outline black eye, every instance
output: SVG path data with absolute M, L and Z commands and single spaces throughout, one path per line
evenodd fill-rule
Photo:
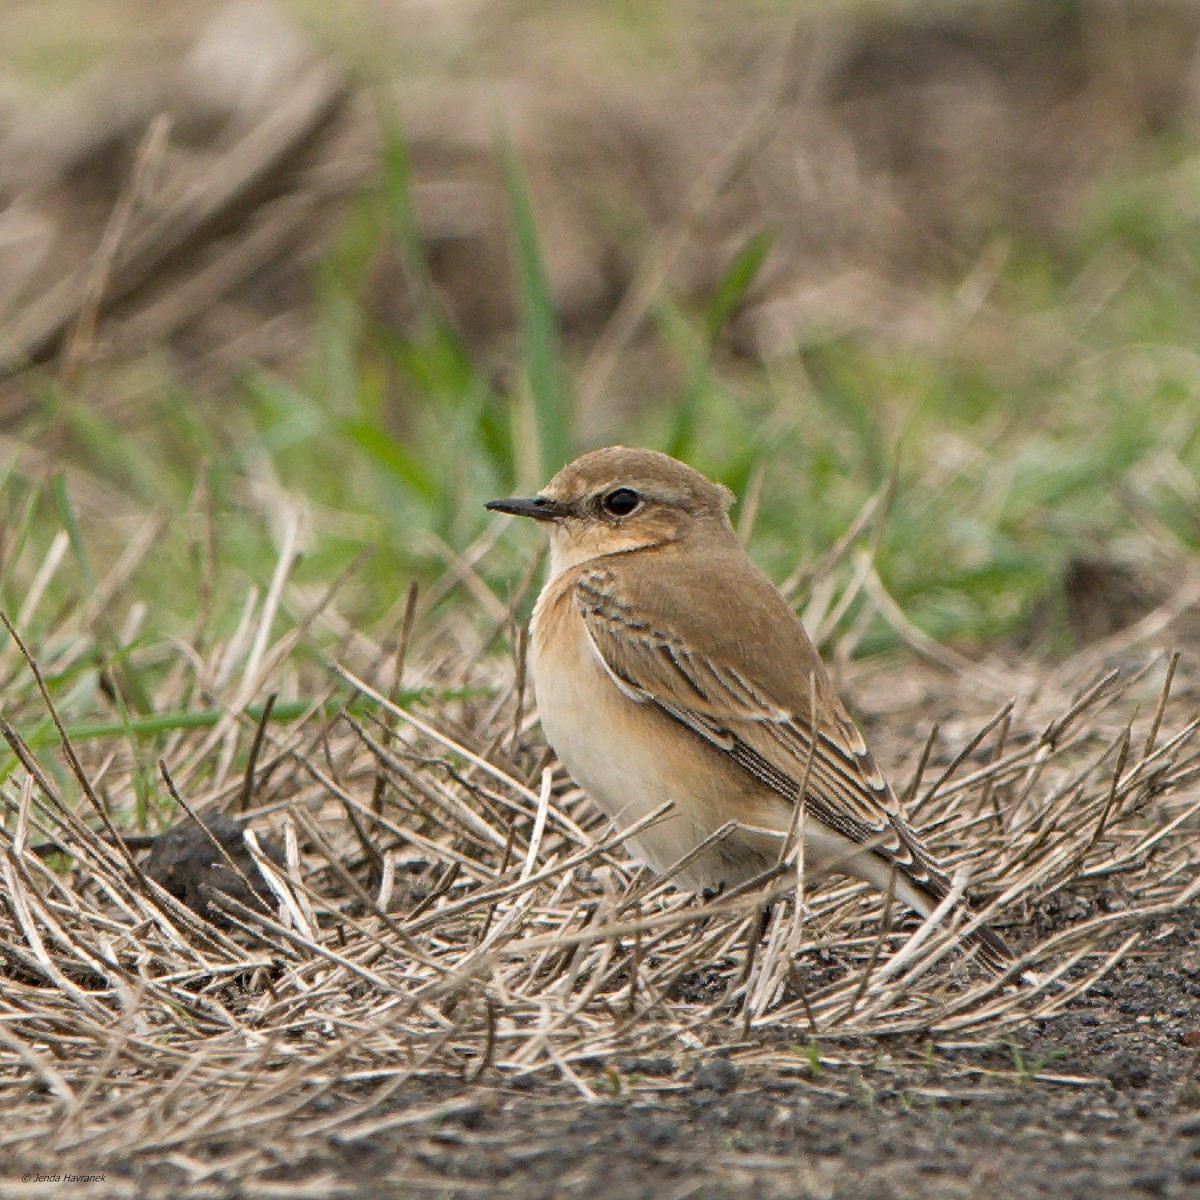
M 628 515 L 638 507 L 641 498 L 637 492 L 629 488 L 622 487 L 614 490 L 603 497 L 602 504 L 604 509 L 609 513 L 618 517 Z

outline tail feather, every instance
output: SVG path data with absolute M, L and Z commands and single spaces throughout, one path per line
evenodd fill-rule
M 892 817 L 892 823 L 907 854 L 908 862 L 903 863 L 893 860 L 889 865 L 908 886 L 905 890 L 910 894 L 900 897 L 923 916 L 928 916 L 952 890 L 952 880 L 936 866 L 931 857 L 917 837 L 902 820 Z M 979 957 L 993 972 L 1002 973 L 1014 960 L 1014 954 L 1001 937 L 987 925 L 980 924 L 965 937 L 967 944 L 978 948 Z M 959 902 L 959 910 L 970 912 L 969 903 L 964 899 Z

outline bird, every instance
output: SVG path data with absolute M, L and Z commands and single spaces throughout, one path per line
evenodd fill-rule
M 490 500 L 488 510 L 535 519 L 549 527 L 548 578 L 535 603 L 530 630 L 530 665 L 540 720 L 549 745 L 573 778 L 621 830 L 670 805 L 666 816 L 637 830 L 626 844 L 632 855 L 685 889 L 709 895 L 745 882 L 777 865 L 790 834 L 801 829 L 806 873 L 836 872 L 865 881 L 926 917 L 951 891 L 951 880 L 909 824 L 796 613 L 746 550 L 728 518 L 733 492 L 682 462 L 655 450 L 611 446 L 586 453 L 561 469 L 535 497 Z M 980 923 L 967 937 L 987 965 L 1002 971 L 1012 952 L 992 929 Z M 732 833 L 713 837 L 733 821 Z

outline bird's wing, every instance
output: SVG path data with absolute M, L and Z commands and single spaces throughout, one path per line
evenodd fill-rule
M 617 686 L 632 699 L 655 705 L 729 755 L 740 766 L 781 797 L 797 802 L 807 773 L 806 809 L 810 814 L 857 845 L 864 846 L 890 862 L 936 900 L 948 892 L 949 882 L 902 819 L 895 799 L 858 730 L 842 706 L 798 622 L 787 633 L 804 642 L 803 653 L 791 655 L 808 677 L 793 681 L 791 705 L 770 694 L 756 678 L 744 642 L 733 636 L 722 641 L 720 658 L 700 652 L 667 618 L 650 613 L 636 578 L 602 565 L 581 572 L 575 586 L 575 597 L 597 658 Z

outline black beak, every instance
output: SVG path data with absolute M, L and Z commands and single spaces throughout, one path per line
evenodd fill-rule
M 543 521 L 551 521 L 567 515 L 567 509 L 558 502 L 543 496 L 536 496 L 529 498 L 513 498 L 492 500 L 484 505 L 486 509 L 513 515 L 524 516 Z

